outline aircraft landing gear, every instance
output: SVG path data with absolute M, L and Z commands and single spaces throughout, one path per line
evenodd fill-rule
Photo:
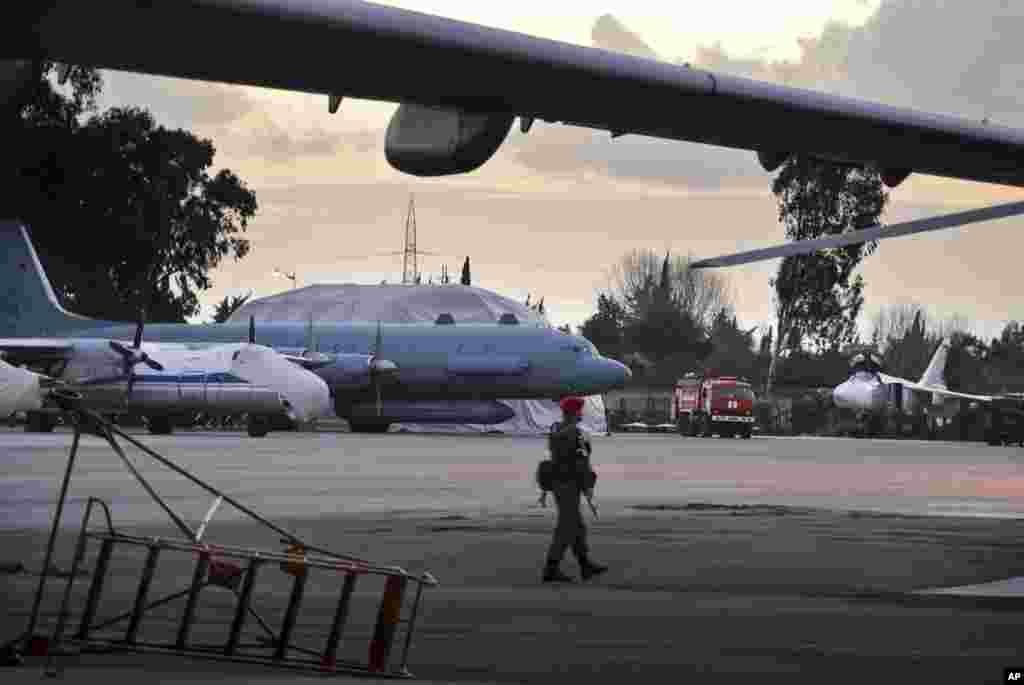
M 147 416 L 148 431 L 153 435 L 169 435 L 173 433 L 173 425 L 170 416 Z
M 249 416 L 247 422 L 247 432 L 250 437 L 265 437 L 271 429 L 271 422 L 267 417 L 257 416 Z
M 367 433 L 376 434 L 387 433 L 390 423 L 363 422 L 361 421 L 350 421 L 350 431 L 354 433 Z
M 25 432 L 36 433 L 48 433 L 53 432 L 56 422 L 55 417 L 45 412 L 29 411 L 26 415 Z

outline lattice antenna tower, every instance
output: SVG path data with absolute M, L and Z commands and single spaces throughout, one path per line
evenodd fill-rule
M 417 261 L 416 228 L 414 201 L 412 194 L 410 194 L 409 206 L 406 218 L 403 257 L 403 284 L 411 284 L 415 282 L 419 273 Z

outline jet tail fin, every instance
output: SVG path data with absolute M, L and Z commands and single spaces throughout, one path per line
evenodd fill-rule
M 13 220 L 0 220 L 0 337 L 43 337 L 57 335 L 62 332 L 105 326 L 108 322 L 75 315 L 62 308 L 45 273 L 25 227 L 21 222 Z
M 920 384 L 946 389 L 944 374 L 949 348 L 949 340 L 944 338 L 940 343 L 920 380 Z

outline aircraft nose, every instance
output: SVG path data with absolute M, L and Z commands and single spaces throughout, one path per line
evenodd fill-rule
M 630 368 L 624 364 L 616 362 L 620 368 L 621 367 L 620 371 L 622 375 L 622 382 L 623 386 L 627 382 L 632 379 L 632 373 Z
M 590 375 L 596 380 L 597 392 L 602 393 L 608 390 L 623 388 L 632 376 L 630 369 L 625 365 L 617 361 L 609 359 L 601 359 L 599 363 Z

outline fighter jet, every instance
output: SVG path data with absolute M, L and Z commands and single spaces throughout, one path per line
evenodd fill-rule
M 153 382 L 153 401 L 159 404 L 157 387 L 172 389 L 177 382 L 179 398 L 205 384 L 208 397 L 212 382 L 228 378 L 218 374 L 242 375 L 222 357 L 239 351 L 229 346 L 246 340 L 272 349 L 277 358 L 263 353 L 261 370 L 252 379 L 267 385 L 293 377 L 297 372 L 314 373 L 329 387 L 334 412 L 358 431 L 382 432 L 395 422 L 465 422 L 493 424 L 508 420 L 512 411 L 498 399 L 557 399 L 570 394 L 595 395 L 624 386 L 631 374 L 625 365 L 601 356 L 594 345 L 583 337 L 566 334 L 543 324 L 527 325 L 508 313 L 494 324 L 464 324 L 442 314 L 434 324 L 385 324 L 370 322 L 319 323 L 315 334 L 321 349 L 308 349 L 309 329 L 305 323 L 219 324 L 147 324 L 146 337 L 156 348 L 140 347 L 138 325 L 90 319 L 67 312 L 59 304 L 23 225 L 0 222 L 0 291 L 8 294 L 0 303 L 0 343 L 0 350 L 25 363 L 67 363 L 75 380 L 116 375 L 109 366 L 118 364 L 118 356 L 110 354 L 112 342 L 137 339 L 134 355 L 145 353 L 155 358 L 165 342 L 213 356 L 222 364 L 200 378 L 181 367 L 168 386 L 158 373 L 150 380 L 135 381 L 136 394 Z M 78 355 L 91 360 L 98 354 L 104 355 L 106 369 L 81 370 L 73 363 Z M 188 392 L 180 385 L 186 378 L 201 384 Z M 294 411 L 299 403 L 289 397 Z
M 869 350 L 856 353 L 851 360 L 849 378 L 832 391 L 833 403 L 839 408 L 853 410 L 864 425 L 875 424 L 881 419 L 895 395 L 894 387 L 899 386 L 904 390 L 900 397 L 902 411 L 909 414 L 914 413 L 919 403 L 915 393 L 930 393 L 932 406 L 940 406 L 944 395 L 963 396 L 947 389 L 944 378 L 944 372 L 949 349 L 949 340 L 942 339 L 920 381 L 916 382 L 882 373 L 882 361 L 875 352 Z

